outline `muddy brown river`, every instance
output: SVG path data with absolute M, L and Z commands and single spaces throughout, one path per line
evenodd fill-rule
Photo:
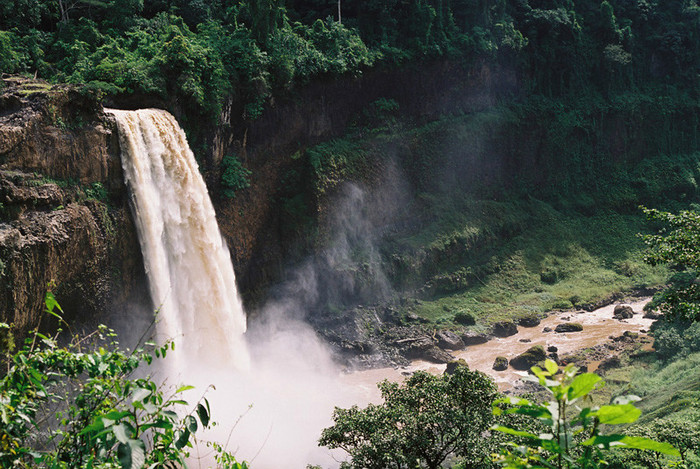
M 625 331 L 638 332 L 648 330 L 654 320 L 644 318 L 642 309 L 650 298 L 644 298 L 633 302 L 612 304 L 592 312 L 578 311 L 571 311 L 552 314 L 542 321 L 539 326 L 529 328 L 518 326 L 518 334 L 504 338 L 495 338 L 484 344 L 469 346 L 464 350 L 450 352 L 458 359 L 464 359 L 471 368 L 484 372 L 493 378 L 502 392 L 512 387 L 520 377 L 512 366 L 502 372 L 491 369 L 497 356 L 504 356 L 510 360 L 535 345 L 546 347 L 557 346 L 559 356 L 607 342 L 611 336 L 621 336 Z M 400 381 L 415 370 L 424 370 L 436 374 L 443 373 L 445 366 L 419 360 L 404 368 L 384 368 L 360 371 L 346 375 L 343 379 L 347 384 L 361 390 L 367 402 L 380 402 L 380 395 L 375 383 L 385 379 Z M 616 304 L 630 305 L 635 313 L 632 318 L 621 320 L 612 318 Z M 584 327 L 581 332 L 560 333 L 554 332 L 555 326 L 568 322 L 580 323 Z M 551 332 L 542 332 L 548 327 Z

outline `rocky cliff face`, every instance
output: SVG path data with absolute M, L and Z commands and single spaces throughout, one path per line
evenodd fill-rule
M 122 178 L 117 136 L 114 125 L 102 114 L 100 102 L 93 96 L 80 93 L 77 89 L 15 79 L 6 81 L 7 88 L 0 97 L 0 321 L 13 323 L 21 334 L 39 324 L 49 325 L 42 317 L 44 295 L 49 284 L 63 307 L 67 318 L 78 323 L 107 314 L 124 314 L 135 305 L 148 305 L 148 299 L 139 247 L 126 202 L 127 198 Z
M 220 226 L 230 246 L 243 295 L 254 299 L 254 292 L 280 277 L 285 258 L 289 257 L 288 247 L 295 241 L 286 236 L 284 213 L 281 209 L 280 196 L 285 189 L 287 174 L 299 167 L 298 157 L 309 147 L 342 134 L 375 101 L 381 98 L 394 100 L 399 106 L 402 116 L 421 122 L 434 119 L 443 114 L 473 112 L 493 107 L 499 97 L 517 93 L 518 85 L 514 72 L 493 65 L 477 64 L 468 67 L 445 61 L 428 64 L 416 64 L 393 70 L 373 70 L 360 77 L 317 81 L 271 103 L 256 121 L 246 121 L 240 118 L 244 114 L 234 103 L 225 116 L 225 129 L 219 129 L 211 160 L 206 162 L 209 186 L 214 196 Z M 251 187 L 237 194 L 235 200 L 222 197 L 218 186 L 221 159 L 224 153 L 236 154 L 252 172 Z

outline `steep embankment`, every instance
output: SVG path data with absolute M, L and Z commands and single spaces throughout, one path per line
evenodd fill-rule
M 101 113 L 101 105 L 95 97 L 80 93 L 74 88 L 16 79 L 7 81 L 9 87 L 0 98 L 0 321 L 13 323 L 21 334 L 40 323 L 44 295 L 50 282 L 69 319 L 82 321 L 109 314 L 127 314 L 130 308 L 149 303 L 144 288 L 143 264 L 127 205 L 116 136 L 113 126 Z

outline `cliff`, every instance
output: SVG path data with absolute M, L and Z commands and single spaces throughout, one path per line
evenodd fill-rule
M 67 319 L 80 323 L 112 314 L 125 314 L 132 308 L 149 304 L 138 243 L 127 205 L 127 196 L 122 180 L 118 143 L 114 125 L 103 115 L 98 98 L 77 88 L 18 79 L 7 79 L 6 88 L 0 97 L 0 321 L 14 324 L 20 335 L 40 324 L 44 297 L 49 284 L 63 307 Z

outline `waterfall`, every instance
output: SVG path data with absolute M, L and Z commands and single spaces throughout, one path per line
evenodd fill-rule
M 226 245 L 218 228 L 213 207 L 193 154 L 189 147 L 184 133 L 173 116 L 164 110 L 145 109 L 135 111 L 107 110 L 117 120 L 126 183 L 130 190 L 132 207 L 152 299 L 158 311 L 156 329 L 158 340 L 173 340 L 175 344 L 175 365 L 181 371 L 190 363 L 204 363 L 243 369 L 249 367 L 249 356 L 243 336 L 246 329 L 246 319 L 236 287 L 234 271 Z

